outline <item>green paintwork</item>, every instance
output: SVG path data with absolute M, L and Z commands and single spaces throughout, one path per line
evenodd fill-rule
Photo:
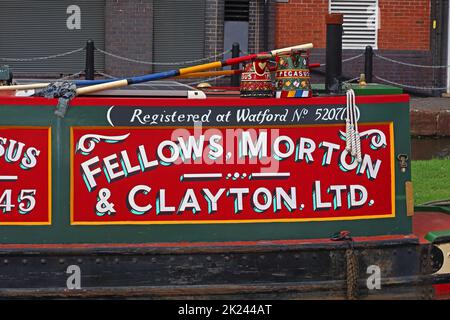
M 448 206 L 441 205 L 443 206 L 433 205 L 419 205 L 414 207 L 414 211 L 417 212 L 440 212 L 450 214 L 450 206 L 446 205 Z
M 69 151 L 71 126 L 109 126 L 106 120 L 107 107 L 71 107 L 63 120 L 53 115 L 54 107 L 44 106 L 10 106 L 0 105 L 0 126 L 52 126 L 52 132 L 53 215 L 51 226 L 0 226 L 0 243 L 126 243 L 176 242 L 187 241 L 242 241 L 290 239 L 328 238 L 339 230 L 349 230 L 353 236 L 360 236 L 410 234 L 412 229 L 411 217 L 406 216 L 405 182 L 411 180 L 410 165 L 404 174 L 399 169 L 397 161 L 395 162 L 396 218 L 342 221 L 304 222 L 297 223 L 203 224 L 165 225 L 145 225 L 71 226 L 69 210 L 70 202 L 70 170 Z M 387 103 L 359 105 L 361 112 L 361 122 L 394 122 L 395 155 L 402 153 L 410 156 L 409 121 L 409 103 Z
M 443 230 L 439 231 L 433 231 L 428 233 L 425 237 L 425 239 L 431 243 L 437 242 L 436 241 L 440 238 L 449 238 L 450 236 L 450 230 Z
M 381 84 L 374 83 L 370 83 L 365 86 L 360 86 L 357 84 L 351 84 L 350 87 L 354 90 L 356 95 L 383 95 L 402 94 L 403 90 L 400 88 L 392 86 Z M 312 87 L 313 91 L 317 91 L 321 93 L 325 91 L 325 84 L 313 84 Z

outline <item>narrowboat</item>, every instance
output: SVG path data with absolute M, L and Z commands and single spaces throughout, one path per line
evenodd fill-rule
M 372 83 L 343 83 L 340 79 L 342 22 L 334 16 L 327 19 L 327 72 L 325 84 L 309 84 L 307 49 L 277 55 L 277 72 L 266 66 L 268 57 L 254 57 L 251 65 L 243 68 L 241 90 L 237 87 L 192 87 L 175 81 L 156 81 L 77 95 L 58 105 L 58 99 L 27 95 L 21 90 L 5 91 L 0 99 L 0 298 L 131 298 L 316 299 L 428 299 L 450 297 L 450 215 L 437 212 L 414 212 L 410 162 L 409 97 L 399 88 Z

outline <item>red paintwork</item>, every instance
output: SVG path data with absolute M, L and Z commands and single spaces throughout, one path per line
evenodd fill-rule
M 295 152 L 290 156 L 280 161 L 274 159 L 274 154 L 269 150 L 268 157 L 251 163 L 248 157 L 239 160 L 237 154 L 238 148 L 234 133 L 229 129 L 190 129 L 156 128 L 143 129 L 123 128 L 73 128 L 73 140 L 72 153 L 75 145 L 80 145 L 81 138 L 92 134 L 104 136 L 121 136 L 130 135 L 123 142 L 115 144 L 98 143 L 88 156 L 80 152 L 74 153 L 73 174 L 73 222 L 78 223 L 103 223 L 136 221 L 143 222 L 184 222 L 188 221 L 217 223 L 222 222 L 278 220 L 286 222 L 313 219 L 339 220 L 343 219 L 375 217 L 393 215 L 391 152 L 390 124 L 361 124 L 359 128 L 361 132 L 371 129 L 377 129 L 385 134 L 389 147 L 376 150 L 371 149 L 369 138 L 361 141 L 362 153 L 371 157 L 374 163 L 377 159 L 383 163 L 383 169 L 378 171 L 377 179 L 369 179 L 366 174 L 357 174 L 355 170 L 345 172 L 339 168 L 338 161 L 340 154 L 345 148 L 345 142 L 339 136 L 339 131 L 345 130 L 345 125 L 331 126 L 310 126 L 268 129 L 256 129 L 258 133 L 266 132 L 269 144 L 278 136 L 286 136 L 297 142 L 302 137 L 312 139 L 318 147 L 313 153 L 314 160 L 308 163 L 304 160 L 295 160 Z M 97 186 L 95 190 L 89 190 L 82 176 L 81 163 L 98 156 L 98 160 L 89 170 L 101 167 L 103 159 L 126 151 L 130 162 L 130 167 L 139 167 L 137 151 L 140 145 L 145 145 L 145 156 L 150 161 L 155 160 L 159 144 L 165 140 L 188 139 L 188 135 L 205 137 L 203 156 L 195 161 L 188 160 L 167 166 L 160 165 L 144 172 L 139 171 L 127 178 L 123 175 L 110 183 L 102 171 L 94 177 Z M 320 190 L 317 191 L 322 202 L 333 203 L 333 195 L 325 192 L 330 185 L 360 185 L 367 189 L 368 197 L 364 205 L 348 209 L 347 196 L 348 190 L 341 192 L 341 204 L 336 210 L 332 207 L 324 210 L 314 208 L 312 201 L 315 181 L 320 181 Z M 272 205 L 263 212 L 258 212 L 251 204 L 253 193 L 259 188 L 267 188 L 272 193 L 279 187 L 289 194 L 294 187 L 296 206 L 290 210 L 282 203 L 277 203 L 278 211 L 273 201 L 267 201 Z M 176 210 L 187 190 L 192 189 L 201 209 L 196 212 L 190 209 L 176 213 L 157 214 L 156 198 L 160 189 L 166 190 L 166 206 L 172 206 Z M 223 137 L 224 155 L 229 152 L 234 155 L 226 161 L 222 156 L 214 162 L 207 158 L 209 137 L 219 134 Z M 151 204 L 152 208 L 144 213 L 133 214 L 127 202 L 129 192 L 137 185 L 144 185 L 152 188 L 148 195 L 140 192 L 134 197 L 137 204 L 143 207 Z M 115 215 L 96 214 L 96 204 L 103 188 L 107 188 L 111 194 L 108 202 L 114 204 Z M 243 196 L 243 210 L 235 213 L 234 196 L 227 196 L 226 192 L 234 188 L 248 188 L 249 192 Z M 340 151 L 333 152 L 330 165 L 323 166 L 322 160 L 326 152 L 318 146 L 325 141 L 340 145 Z M 209 213 L 207 199 L 202 194 L 203 188 L 207 188 L 215 195 L 223 187 L 224 191 L 217 202 L 217 211 Z M 211 180 L 205 179 L 189 181 L 179 179 L 185 174 L 211 174 L 222 173 L 222 178 Z M 290 177 L 274 179 L 250 179 L 251 173 L 289 173 Z M 227 176 L 235 173 L 239 173 L 237 180 Z M 124 168 L 119 164 L 115 172 L 123 172 Z M 118 155 L 113 162 L 119 162 Z M 357 194 L 356 201 L 361 198 Z M 258 200 L 264 204 L 266 200 Z
M 233 58 L 226 59 L 226 60 L 222 62 L 222 66 L 226 66 L 233 65 L 248 61 L 255 59 L 258 57 L 258 54 L 250 54 L 250 55 Z
M 304 105 L 346 104 L 346 96 L 337 96 L 335 97 L 316 97 L 305 99 L 291 99 L 287 98 L 283 99 L 270 98 L 260 99 L 256 98 L 222 97 L 218 97 L 203 99 L 158 98 L 133 98 L 129 97 L 125 98 L 107 97 L 78 97 L 71 101 L 71 106 L 108 106 L 112 105 L 119 106 L 180 106 L 180 105 L 205 107 L 218 106 L 238 107 L 247 106 L 258 106 L 265 107 L 275 105 L 295 106 Z M 0 105 L 26 105 L 57 106 L 57 99 L 48 99 L 40 97 L 0 97 Z M 356 96 L 356 104 L 408 103 L 409 101 L 409 95 L 405 94 L 389 95 Z
M 419 238 L 420 243 L 429 243 L 425 238 L 425 235 L 432 231 L 450 230 L 450 215 L 444 213 L 436 212 L 417 212 L 413 217 L 413 230 L 414 234 Z M 439 284 L 433 286 L 435 290 L 435 299 L 450 299 L 450 284 Z
M 450 300 L 450 284 L 439 284 L 433 286 L 435 290 L 435 297 L 433 297 L 437 300 Z
M 50 223 L 50 203 L 51 199 L 50 188 L 51 184 L 49 168 L 50 152 L 50 129 L 37 127 L 33 128 L 16 128 L 0 127 L 0 137 L 8 140 L 0 144 L 0 175 L 11 176 L 17 176 L 17 181 L 0 181 L 0 198 L 6 194 L 7 190 L 11 190 L 11 201 L 6 197 L 1 200 L 0 219 L 0 224 L 22 223 L 27 224 L 46 223 Z M 31 204 L 25 196 L 20 202 L 18 199 L 19 195 L 24 191 L 23 195 L 30 194 L 32 189 L 36 193 L 34 194 L 35 204 Z M 4 212 L 1 210 L 7 209 L 4 204 L 11 204 L 13 207 Z M 8 162 L 5 157 L 15 151 L 15 153 Z M 19 203 L 26 210 L 19 214 Z
M 413 217 L 413 232 L 419 239 L 421 243 L 429 243 L 425 238 L 426 234 L 432 231 L 450 230 L 450 215 L 444 213 L 434 212 L 416 212 Z
M 282 245 L 289 246 L 315 244 L 336 244 L 336 241 L 324 238 L 322 239 L 294 240 L 250 241 L 220 242 L 175 242 L 135 244 L 0 244 L 0 250 L 7 249 L 78 249 L 101 248 L 158 248 L 177 247 L 190 248 L 213 247 L 245 247 L 254 246 L 258 247 L 273 246 L 278 246 Z M 361 237 L 355 237 L 352 239 L 356 242 L 363 242 L 390 241 L 412 239 L 417 239 L 415 235 L 387 235 L 383 236 Z

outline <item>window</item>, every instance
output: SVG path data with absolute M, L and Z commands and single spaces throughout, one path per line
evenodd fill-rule
M 378 0 L 329 0 L 329 13 L 344 13 L 343 36 L 343 49 L 363 49 L 368 45 L 372 46 L 375 49 L 377 49 L 377 36 L 379 21 L 379 17 Z

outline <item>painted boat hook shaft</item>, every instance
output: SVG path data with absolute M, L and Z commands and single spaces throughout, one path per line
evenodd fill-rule
M 237 64 L 257 58 L 262 54 L 250 54 L 250 55 L 227 59 L 228 60 L 219 61 L 173 70 L 140 76 L 103 83 L 101 83 L 77 89 L 75 94 L 78 95 L 87 94 L 105 90 L 123 87 L 134 84 L 163 79 L 172 77 L 181 76 L 192 73 L 200 72 L 223 67 Z M 295 49 L 303 49 L 305 50 L 313 48 L 313 44 L 311 43 L 299 45 L 270 51 L 270 55 L 273 56 L 278 53 Z

